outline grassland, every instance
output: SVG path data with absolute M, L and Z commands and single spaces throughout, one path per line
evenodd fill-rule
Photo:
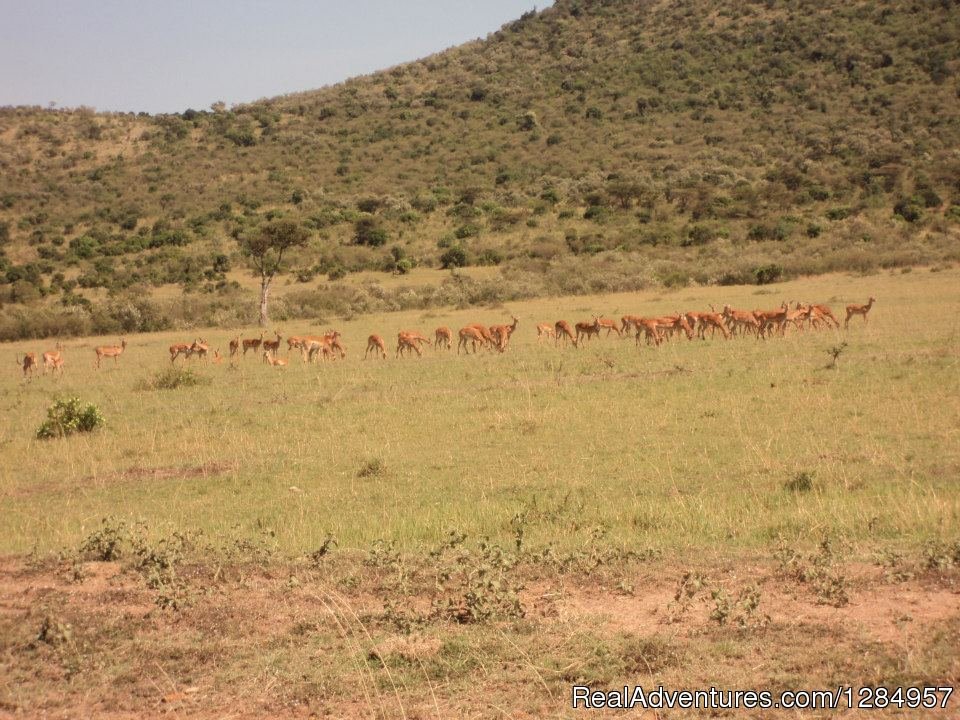
M 281 215 L 310 229 L 310 245 L 291 259 L 303 296 L 277 317 L 308 320 L 341 313 L 349 289 L 326 279 L 462 263 L 502 269 L 498 287 L 486 292 L 501 301 L 668 286 L 761 283 L 825 272 L 867 271 L 956 261 L 960 220 L 957 79 L 960 19 L 956 3 L 763 1 L 718 3 L 701 0 L 579 2 L 561 0 L 470 44 L 335 86 L 239 106 L 159 116 L 0 107 L 0 300 L 9 311 L 0 320 L 0 339 L 162 330 L 188 325 L 232 327 L 251 320 L 252 293 L 231 284 L 246 265 L 231 237 Z M 392 309 L 376 297 L 361 296 L 349 303 L 352 313 Z M 170 305 L 164 297 L 189 290 L 191 301 Z M 445 304 L 409 298 L 423 308 Z
M 345 361 L 273 369 L 250 357 L 231 367 L 189 363 L 204 384 L 172 390 L 144 389 L 169 363 L 165 348 L 184 334 L 133 335 L 118 365 L 93 369 L 94 337 L 66 342 L 67 373 L 23 381 L 11 362 L 0 387 L 5 423 L 0 429 L 2 590 L 7 600 L 0 617 L 0 710 L 30 716 L 135 715 L 343 717 L 569 717 L 569 685 L 578 681 L 604 688 L 630 683 L 791 689 L 837 685 L 954 684 L 958 681 L 956 590 L 960 563 L 960 375 L 960 271 L 919 269 L 860 277 L 829 275 L 759 289 L 747 286 L 537 300 L 481 309 L 393 313 L 336 322 L 349 348 Z M 764 308 L 789 298 L 828 302 L 836 309 L 870 295 L 879 299 L 866 326 L 857 319 L 848 331 L 789 333 L 783 338 L 670 342 L 657 351 L 611 335 L 576 349 L 536 343 L 535 322 L 732 305 Z M 521 322 L 507 353 L 464 356 L 427 349 L 422 359 L 361 360 L 367 334 L 505 320 L 513 313 Z M 100 407 L 108 426 L 91 434 L 41 442 L 33 436 L 53 397 L 75 395 Z M 4 344 L 4 354 L 42 349 L 39 343 Z M 212 329 L 206 339 L 225 350 L 229 335 Z M 834 368 L 827 351 L 846 343 Z M 289 325 L 284 334 L 325 329 Z

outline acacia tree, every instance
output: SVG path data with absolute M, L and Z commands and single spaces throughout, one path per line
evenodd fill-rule
M 268 303 L 270 286 L 274 277 L 283 270 L 282 262 L 285 252 L 292 248 L 305 246 L 310 234 L 304 227 L 290 220 L 277 220 L 261 226 L 250 234 L 239 234 L 235 237 L 243 254 L 248 258 L 252 267 L 260 277 L 260 308 L 259 325 L 264 328 L 268 323 Z

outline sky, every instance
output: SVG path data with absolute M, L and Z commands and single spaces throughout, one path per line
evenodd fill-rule
M 507 0 L 0 0 L 0 106 L 27 105 L 66 107 L 88 106 L 100 111 L 167 113 L 205 109 L 218 100 L 230 105 L 321 87 L 419 58 L 486 35 L 528 11 L 552 5 L 550 1 Z

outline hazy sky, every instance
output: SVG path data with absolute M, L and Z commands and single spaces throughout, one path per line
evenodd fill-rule
M 211 0 L 0 0 L 0 105 L 56 105 L 62 107 L 90 106 L 105 111 L 180 112 L 188 108 L 205 109 L 218 100 L 231 104 L 315 88 L 419 58 L 492 32 L 535 6 L 529 0 Z M 553 3 L 539 0 L 540 9 Z

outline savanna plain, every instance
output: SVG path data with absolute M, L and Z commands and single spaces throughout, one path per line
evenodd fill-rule
M 65 340 L 65 373 L 23 378 L 13 356 L 52 349 L 53 341 L 6 344 L 0 384 L 0 553 L 0 715 L 58 717 L 572 717 L 570 686 L 621 687 L 807 689 L 852 686 L 956 686 L 960 677 L 960 270 L 919 267 L 863 276 L 827 275 L 766 286 L 690 287 L 668 291 L 541 299 L 495 307 L 366 315 L 314 326 L 302 321 L 275 328 L 282 336 L 340 330 L 348 357 L 309 365 L 294 351 L 286 368 L 264 364 L 256 352 L 221 364 L 178 358 L 173 389 L 156 382 L 171 367 L 167 347 L 201 337 L 224 354 L 235 332 L 219 329 L 128 336 L 125 353 L 95 370 L 93 348 L 120 338 Z M 669 340 L 660 348 L 604 333 L 576 348 L 537 340 L 536 324 L 722 307 L 775 308 L 783 301 L 827 302 L 843 323 L 843 307 L 877 297 L 867 322 L 855 316 L 847 329 L 789 330 L 782 336 Z M 506 352 L 468 354 L 425 347 L 423 357 L 394 357 L 396 331 L 508 322 L 520 319 Z M 57 396 L 96 404 L 106 424 L 92 433 L 37 440 L 37 429 Z M 949 717 L 960 705 L 956 696 L 946 710 L 876 709 L 877 717 Z M 388 359 L 362 359 L 371 332 L 388 339 Z M 763 717 L 835 717 L 829 710 L 769 711 Z M 695 717 L 697 712 L 672 710 L 637 717 Z

